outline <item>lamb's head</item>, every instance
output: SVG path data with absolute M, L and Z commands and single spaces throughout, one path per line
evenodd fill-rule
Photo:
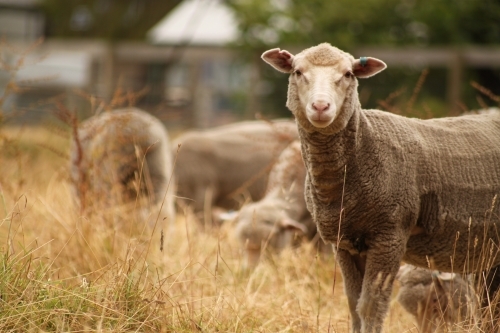
M 397 299 L 404 309 L 415 317 L 420 332 L 447 332 L 446 326 L 449 324 L 462 324 L 469 325 L 475 323 L 477 315 L 476 296 L 472 287 L 467 280 L 462 279 L 458 274 L 434 271 L 405 264 L 400 269 L 396 277 L 400 283 L 400 287 Z
M 319 130 L 329 128 L 335 132 L 344 127 L 351 115 L 353 107 L 359 107 L 359 100 L 357 96 L 357 78 L 366 78 L 374 75 L 386 68 L 386 64 L 376 58 L 366 57 L 356 59 L 351 55 L 336 48 L 327 43 L 323 43 L 317 46 L 309 48 L 294 56 L 287 51 L 276 48 L 263 52 L 262 59 L 279 71 L 286 73 L 290 73 L 287 106 L 294 114 L 302 127 L 309 131 Z
M 421 284 L 424 285 L 430 285 L 434 279 L 438 279 L 444 281 L 448 281 L 456 279 L 460 279 L 459 275 L 454 273 L 444 272 L 432 271 L 428 269 L 414 266 L 409 264 L 405 264 L 400 267 L 396 278 L 402 286 L 409 286 Z
M 259 261 L 261 253 L 264 249 L 279 251 L 288 246 L 292 245 L 296 233 L 303 234 L 307 233 L 307 227 L 299 222 L 292 219 L 272 200 L 265 200 L 248 204 L 241 209 L 236 218 L 235 235 L 241 243 L 245 253 L 246 260 L 245 265 L 249 268 L 255 267 Z

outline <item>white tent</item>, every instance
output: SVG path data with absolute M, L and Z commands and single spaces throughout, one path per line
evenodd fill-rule
M 151 42 L 155 44 L 179 44 L 202 45 L 221 46 L 236 40 L 238 36 L 238 31 L 237 22 L 231 9 L 226 6 L 221 0 L 184 0 L 178 5 L 148 32 L 148 37 Z

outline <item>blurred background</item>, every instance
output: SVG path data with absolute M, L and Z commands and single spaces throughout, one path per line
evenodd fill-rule
M 205 128 L 245 119 L 255 119 L 256 114 L 271 118 L 291 116 L 285 106 L 288 77 L 275 71 L 260 60 L 260 54 L 269 48 L 280 47 L 293 53 L 325 41 L 354 55 L 378 57 L 390 67 L 380 75 L 360 82 L 360 97 L 364 108 L 378 108 L 397 113 L 424 118 L 459 114 L 466 111 L 496 106 L 500 104 L 500 0 L 181 0 L 0 0 L 0 103 L 7 123 L 37 124 L 53 113 L 55 100 L 84 117 L 90 116 L 101 102 L 111 106 L 135 105 L 157 116 L 170 128 Z

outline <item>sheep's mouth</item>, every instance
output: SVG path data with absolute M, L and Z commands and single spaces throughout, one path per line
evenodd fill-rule
M 330 111 L 326 112 L 317 112 L 308 109 L 306 112 L 309 122 L 314 126 L 318 128 L 322 128 L 326 127 L 332 123 L 335 115 Z
M 324 115 L 313 115 L 309 117 L 309 121 L 310 121 L 312 125 L 318 128 L 324 128 L 331 124 L 331 123 L 333 119 L 332 117 Z

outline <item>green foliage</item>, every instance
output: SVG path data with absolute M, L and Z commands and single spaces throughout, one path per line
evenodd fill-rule
M 239 45 L 246 57 L 254 56 L 269 48 L 278 47 L 294 51 L 326 41 L 342 49 L 349 51 L 361 46 L 383 47 L 388 46 L 450 46 L 476 44 L 489 45 L 498 45 L 500 38 L 500 1 L 496 0 L 341 0 L 329 1 L 315 0 L 226 0 L 236 13 L 242 33 Z M 423 68 L 391 68 L 391 70 L 361 83 L 361 88 L 364 92 L 363 105 L 368 108 L 381 107 L 378 102 L 398 90 L 406 88 L 396 101 L 400 110 L 407 110 L 405 104 L 411 97 L 413 89 Z M 285 107 L 287 83 L 287 77 L 262 64 L 262 77 L 266 86 L 262 97 L 263 113 L 285 115 L 289 114 Z M 430 111 L 435 115 L 446 115 L 446 69 L 431 68 L 419 98 L 433 99 L 432 105 L 437 108 Z M 478 108 L 476 94 L 467 83 L 478 76 L 479 83 L 499 94 L 498 87 L 499 77 L 498 70 L 469 71 L 464 78 L 464 105 Z M 421 106 L 418 100 L 414 107 Z
M 2 305 L 0 309 L 0 331 L 4 332 L 53 331 L 79 331 L 90 328 L 94 329 L 105 328 L 118 332 L 134 330 L 151 331 L 158 331 L 158 323 L 153 323 L 150 319 L 157 318 L 154 306 L 150 306 L 144 299 L 155 294 L 156 290 L 142 290 L 139 283 L 142 279 L 142 274 L 134 267 L 127 268 L 127 273 L 122 273 L 125 267 L 117 266 L 107 272 L 112 278 L 106 283 L 92 285 L 83 277 L 80 284 L 76 285 L 68 281 L 53 281 L 48 277 L 54 273 L 49 271 L 50 265 L 43 263 L 42 259 L 37 257 L 36 249 L 14 254 L 6 252 L 0 255 L 0 297 Z
M 500 2 L 495 0 L 476 1 L 470 0 L 339 0 L 332 1 L 313 0 L 228 0 L 227 2 L 236 12 L 243 35 L 242 44 L 254 47 L 259 47 L 279 44 L 284 45 L 313 45 L 326 40 L 341 48 L 350 48 L 360 45 L 433 45 L 465 43 L 470 44 L 497 44 L 500 39 L 500 27 L 497 23 L 500 16 Z
M 180 0 L 145 0 L 141 1 L 129 0 L 114 1 L 110 0 L 42 0 L 42 8 L 47 18 L 47 35 L 51 37 L 95 37 L 113 40 L 124 39 L 144 39 L 146 32 L 180 2 Z
M 467 44 L 498 44 L 500 40 L 500 27 L 497 22 L 500 18 L 500 2 L 496 0 L 486 0 L 482 1 L 468 0 L 439 0 L 437 1 L 428 0 L 424 1 L 417 1 L 415 8 L 410 17 L 413 20 L 424 23 L 428 28 L 428 44 L 446 45 Z

